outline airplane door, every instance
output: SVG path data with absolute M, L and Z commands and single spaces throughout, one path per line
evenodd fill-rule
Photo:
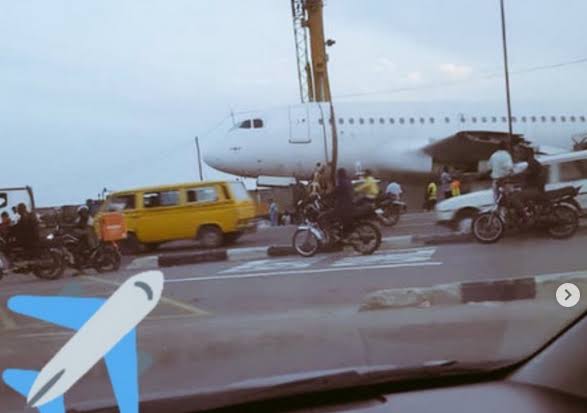
M 309 105 L 304 104 L 302 105 L 290 106 L 289 111 L 289 115 L 290 133 L 289 142 L 296 144 L 311 143 L 310 126 Z

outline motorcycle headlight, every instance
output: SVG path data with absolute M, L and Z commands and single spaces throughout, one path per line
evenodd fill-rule
M 54 234 L 50 234 L 45 237 L 49 240 L 53 240 L 55 238 Z

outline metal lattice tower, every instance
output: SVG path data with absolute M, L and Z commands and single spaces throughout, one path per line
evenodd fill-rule
M 303 103 L 313 101 L 314 97 L 311 64 L 309 56 L 308 39 L 307 20 L 305 4 L 305 0 L 291 0 L 294 36 L 296 52 L 297 68 L 301 102 Z

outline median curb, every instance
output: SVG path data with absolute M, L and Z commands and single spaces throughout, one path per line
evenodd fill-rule
M 563 283 L 568 282 L 576 284 L 578 288 L 587 294 L 587 271 L 574 273 L 554 274 L 498 280 L 441 284 L 432 287 L 392 289 L 380 290 L 367 294 L 363 299 L 359 308 L 359 312 L 410 307 L 417 307 L 424 308 L 433 306 L 452 305 L 486 302 L 499 302 L 534 299 L 555 299 L 556 290 Z

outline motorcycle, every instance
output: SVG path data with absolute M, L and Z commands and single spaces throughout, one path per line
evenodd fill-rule
M 506 182 L 498 186 L 496 196 L 496 205 L 489 210 L 478 214 L 472 222 L 472 232 L 477 241 L 484 243 L 495 243 L 502 237 L 507 229 L 527 230 L 533 228 L 544 228 L 551 237 L 557 239 L 563 239 L 570 238 L 578 230 L 579 222 L 578 211 L 582 210 L 575 199 L 581 188 L 569 186 L 556 190 L 546 191 L 542 199 L 525 202 L 523 211 L 518 211 L 512 204 L 511 199 L 520 190 L 513 185 Z
M 331 248 L 337 245 L 350 245 L 357 252 L 364 255 L 371 255 L 380 247 L 382 237 L 378 226 L 369 220 L 374 214 L 373 208 L 358 208 L 354 218 L 354 222 L 352 230 L 345 234 L 341 222 L 337 220 L 327 223 L 322 221 L 317 217 L 314 219 L 307 218 L 305 224 L 298 227 L 293 236 L 293 247 L 300 256 L 306 257 L 310 257 L 314 255 L 321 249 L 326 249 Z
M 34 256 L 19 245 L 13 237 L 3 234 L 0 238 L 0 279 L 4 276 L 7 271 L 22 274 L 31 273 L 40 279 L 49 280 L 54 280 L 59 278 L 63 275 L 65 268 L 64 256 L 56 244 L 48 240 L 41 240 L 36 253 Z
M 80 271 L 86 269 L 93 268 L 100 273 L 116 271 L 120 268 L 121 260 L 121 253 L 116 243 L 111 241 L 107 242 L 100 240 L 94 248 L 90 248 L 87 243 L 82 240 L 80 236 L 70 231 L 66 231 L 59 227 L 56 232 L 49 235 L 50 239 L 55 239 L 62 247 L 64 251 L 65 263 L 70 267 Z
M 375 201 L 375 211 L 380 222 L 385 226 L 391 227 L 397 224 L 399 221 L 401 214 L 406 212 L 406 204 L 398 199 L 396 199 L 389 195 L 380 195 Z

